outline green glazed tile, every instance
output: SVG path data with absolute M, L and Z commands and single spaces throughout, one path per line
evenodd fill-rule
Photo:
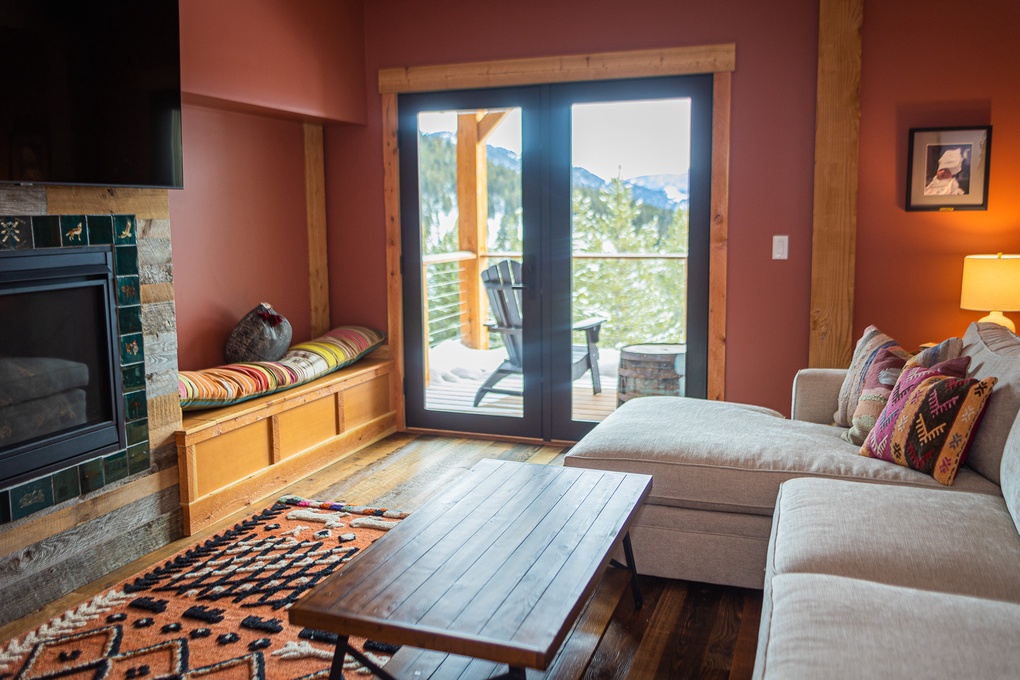
M 113 244 L 113 218 L 109 215 L 85 215 L 85 222 L 88 226 L 89 230 L 89 244 L 96 246 L 103 246 Z
M 122 365 L 128 365 L 144 362 L 144 348 L 143 337 L 141 333 L 134 333 L 136 334 L 125 335 L 120 338 L 121 361 Z
M 61 245 L 59 216 L 35 216 L 31 218 L 32 222 L 35 248 L 41 248 L 58 247 Z
M 131 446 L 147 441 L 149 432 L 147 419 L 127 423 L 126 428 L 127 444 Z
M 138 276 L 116 276 L 117 294 L 117 302 L 119 306 L 131 306 L 140 304 L 140 285 Z
M 94 459 L 81 464 L 78 467 L 81 490 L 82 494 L 91 492 L 101 488 L 105 485 L 105 478 L 104 474 L 103 463 L 101 459 Z
M 83 246 L 89 244 L 88 235 L 87 222 L 84 215 L 60 215 L 60 224 L 61 244 L 66 247 L 69 246 Z
M 143 363 L 139 363 L 131 366 L 122 367 L 122 385 L 125 392 L 136 390 L 145 387 L 145 368 Z
M 103 465 L 105 472 L 106 483 L 108 484 L 126 478 L 128 475 L 127 451 L 120 451 L 103 458 Z
M 50 475 L 10 489 L 10 495 L 12 519 L 17 520 L 44 509 L 52 506 L 54 502 L 53 495 L 52 480 Z
M 9 490 L 0 491 L 0 524 L 5 524 L 11 522 L 10 494 Z
M 118 311 L 120 334 L 125 335 L 131 333 L 142 333 L 141 306 L 130 306 L 128 307 L 118 307 Z
M 136 218 L 132 215 L 114 215 L 113 218 L 115 243 L 120 244 L 135 244 L 137 239 L 136 233 L 137 229 Z
M 150 465 L 150 454 L 147 441 L 131 447 L 127 450 L 127 459 L 128 473 L 131 475 L 148 470 Z
M 126 416 L 126 420 L 131 421 L 142 419 L 147 417 L 147 408 L 146 395 L 144 391 L 139 391 L 125 395 Z
M 12 250 L 31 249 L 33 245 L 33 231 L 30 218 L 13 216 L 1 216 L 0 221 L 0 250 Z
M 60 503 L 80 495 L 80 482 L 77 466 L 54 473 L 52 476 L 54 497 L 54 504 Z
M 139 274 L 137 247 L 133 245 L 128 246 L 115 246 L 115 271 L 118 276 L 127 275 L 135 275 Z

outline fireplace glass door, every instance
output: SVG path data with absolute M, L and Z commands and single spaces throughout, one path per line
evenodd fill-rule
M 112 272 L 108 250 L 90 252 L 13 254 L 4 256 L 0 273 L 0 480 L 0 484 L 15 482 L 115 449 L 124 443 L 120 384 L 113 369 L 118 365 L 113 340 L 116 330 L 112 296 Z

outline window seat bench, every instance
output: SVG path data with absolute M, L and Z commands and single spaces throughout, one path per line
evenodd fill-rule
M 302 385 L 226 407 L 184 412 L 182 428 L 176 432 L 184 533 L 188 536 L 248 505 L 277 493 L 292 483 L 395 432 L 396 422 L 392 385 L 393 362 L 383 348 L 356 363 Z

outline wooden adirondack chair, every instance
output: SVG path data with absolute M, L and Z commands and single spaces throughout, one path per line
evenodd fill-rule
M 510 374 L 523 374 L 522 311 L 521 298 L 522 284 L 521 263 L 504 259 L 490 267 L 480 274 L 489 299 L 491 313 L 496 321 L 485 326 L 501 334 L 508 357 L 492 374 L 476 392 L 474 406 L 478 406 L 487 392 L 521 396 L 521 391 L 495 387 L 497 383 Z M 593 317 L 573 324 L 573 330 L 585 332 L 586 344 L 572 346 L 572 380 L 578 379 L 587 371 L 591 372 L 593 394 L 600 394 L 601 386 L 598 365 L 598 352 L 597 343 L 601 326 L 605 322 L 604 318 Z

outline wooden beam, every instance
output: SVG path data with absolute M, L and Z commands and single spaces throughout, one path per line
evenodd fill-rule
M 71 214 L 132 214 L 138 219 L 169 219 L 169 195 L 166 189 L 131 188 L 120 187 L 114 188 L 87 186 L 61 186 L 46 186 L 47 211 L 50 215 Z
M 306 218 L 308 241 L 309 283 L 312 338 L 325 333 L 331 328 L 329 298 L 327 235 L 324 170 L 323 127 L 319 125 L 306 123 L 304 127 L 305 188 L 306 198 Z
M 725 400 L 726 356 L 727 265 L 728 235 L 728 193 L 731 101 L 731 72 L 714 73 L 713 90 L 713 105 L 710 244 L 709 261 L 709 306 L 707 395 L 709 399 Z
M 499 125 L 509 114 L 511 110 L 504 110 L 500 111 L 489 111 L 477 122 L 477 135 L 479 143 L 485 143 L 488 138 Z
M 857 210 L 861 59 L 861 33 L 863 14 L 863 0 L 820 0 L 818 73 L 817 90 L 810 323 L 808 364 L 812 367 L 847 367 L 852 356 L 855 250 Z
M 416 92 L 566 82 L 725 72 L 735 70 L 735 44 L 713 45 L 630 51 L 464 63 L 459 64 L 381 69 L 379 73 L 379 93 Z

